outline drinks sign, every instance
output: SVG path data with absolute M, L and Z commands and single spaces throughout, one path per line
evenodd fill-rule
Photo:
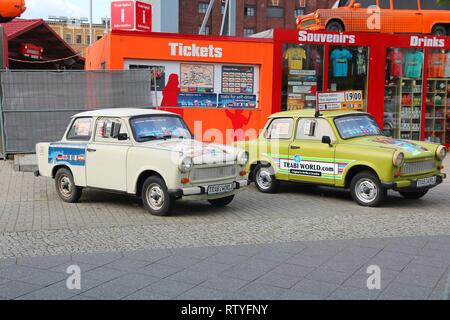
M 317 98 L 318 106 L 319 111 L 340 110 L 363 110 L 363 92 L 359 90 L 356 91 L 352 90 L 350 91 L 328 92 L 322 92 L 317 94 Z

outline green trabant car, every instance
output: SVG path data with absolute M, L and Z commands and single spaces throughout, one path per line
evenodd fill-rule
M 385 136 L 370 114 L 357 111 L 326 111 L 316 115 L 314 110 L 280 112 L 270 116 L 261 136 L 256 140 L 236 142 L 236 144 L 249 152 L 250 160 L 247 169 L 250 173 L 250 178 L 262 193 L 275 193 L 281 181 L 288 181 L 350 189 L 353 198 L 359 205 L 374 207 L 381 205 L 387 196 L 387 190 L 392 189 L 409 199 L 417 199 L 422 197 L 432 188 L 442 183 L 446 176 L 442 171 L 442 163 L 448 152 L 444 146 L 430 143 L 393 139 Z

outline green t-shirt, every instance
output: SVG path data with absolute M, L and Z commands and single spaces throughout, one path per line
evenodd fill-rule
M 405 57 L 405 77 L 414 78 L 420 78 L 422 74 L 422 68 L 424 61 L 424 55 L 421 51 L 417 51 L 412 53 L 408 53 Z

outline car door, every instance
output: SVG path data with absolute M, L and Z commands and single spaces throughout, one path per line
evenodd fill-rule
M 357 0 L 350 9 L 351 15 L 351 19 L 346 18 L 346 31 L 376 32 L 380 31 L 376 24 L 374 23 L 373 18 L 376 13 L 377 4 L 377 0 Z
M 298 122 L 297 128 L 294 140 L 289 148 L 289 160 L 284 165 L 289 171 L 289 180 L 293 181 L 331 185 L 335 185 L 335 176 L 338 172 L 338 167 L 335 161 L 335 145 L 333 144 L 336 140 L 335 135 L 330 125 L 326 119 L 320 118 L 300 118 Z M 323 136 L 328 136 L 332 142 L 330 145 L 322 142 Z
M 129 133 L 123 120 L 116 118 L 98 118 L 96 122 L 94 139 L 87 147 L 86 165 L 87 185 L 90 187 L 120 191 L 127 191 L 127 178 L 126 174 L 127 158 L 127 153 L 131 146 L 129 138 Z M 127 134 L 128 140 L 119 140 L 119 134 Z
M 259 149 L 260 159 L 267 159 L 274 166 L 276 178 L 280 180 L 288 180 L 290 172 L 282 167 L 283 161 L 287 159 L 289 155 L 289 147 L 291 143 L 294 131 L 294 119 L 289 117 L 285 117 L 283 118 L 276 118 L 271 121 L 264 132 L 263 137 L 258 146 Z
M 423 17 L 422 12 L 419 8 L 418 4 L 418 0 L 394 0 L 393 2 L 395 14 L 394 32 L 399 33 L 422 33 Z M 435 1 L 431 0 L 429 1 Z

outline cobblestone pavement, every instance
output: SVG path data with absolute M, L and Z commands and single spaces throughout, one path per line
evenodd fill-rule
M 53 255 L 63 255 L 88 252 L 111 251 L 241 244 L 256 244 L 311 240 L 391 237 L 399 236 L 450 235 L 450 180 L 434 189 L 422 200 L 408 202 L 393 192 L 384 208 L 363 208 L 355 204 L 346 192 L 322 188 L 301 187 L 297 185 L 284 185 L 281 193 L 273 195 L 261 194 L 253 187 L 237 196 L 236 200 L 227 208 L 213 208 L 206 202 L 179 202 L 170 217 L 157 217 L 147 214 L 137 199 L 127 196 L 91 191 L 85 192 L 79 204 L 65 204 L 56 195 L 53 180 L 45 178 L 36 178 L 30 173 L 18 173 L 13 171 L 11 162 L 0 161 L 0 257 L 11 257 Z M 445 167 L 450 165 L 448 160 Z
M 428 237 L 411 237 L 344 240 L 307 241 L 257 245 L 213 246 L 197 248 L 183 248 L 68 255 L 64 256 L 15 258 L 0 259 L 0 299 L 234 299 L 307 299 L 443 299 L 449 271 L 450 259 L 450 236 L 432 236 Z M 381 268 L 381 290 L 371 290 L 367 289 L 367 266 L 376 265 Z M 81 269 L 81 289 L 68 291 L 66 284 L 69 275 L 66 271 L 70 265 L 78 265 Z

